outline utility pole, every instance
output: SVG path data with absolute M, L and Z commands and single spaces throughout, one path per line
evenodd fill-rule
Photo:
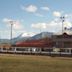
M 65 18 L 66 17 L 62 16 L 60 18 L 62 22 L 62 34 L 64 33 L 64 26 Z M 64 47 L 63 37 L 64 39 L 63 35 L 62 37 L 62 41 L 61 39 L 62 46 L 60 49 L 60 55 L 61 57 L 61 48 L 65 48 Z
M 11 46 L 12 44 L 12 33 L 13 25 L 13 21 L 10 21 L 11 27 L 11 31 L 10 40 Z
M 64 31 L 64 26 L 65 18 L 66 17 L 62 16 L 60 18 L 62 22 L 62 35 Z

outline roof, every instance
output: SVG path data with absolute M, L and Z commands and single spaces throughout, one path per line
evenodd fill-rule
M 60 35 L 53 35 L 53 38 L 72 38 L 72 35 L 66 34 L 68 33 L 64 33 Z
M 23 42 L 17 42 L 15 46 L 22 47 L 51 47 L 52 40 L 48 38 L 44 38 L 46 39 L 33 40 L 31 40 Z

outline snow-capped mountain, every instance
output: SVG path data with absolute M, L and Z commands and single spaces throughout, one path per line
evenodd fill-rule
M 16 44 L 14 43 L 19 42 L 21 41 L 22 42 L 23 41 L 32 40 L 36 40 L 47 37 L 50 37 L 54 34 L 51 32 L 42 32 L 33 36 L 25 36 L 23 33 L 18 36 L 17 37 L 12 39 L 12 44 Z M 9 43 L 10 43 L 10 40 L 7 40 L 6 42 Z M 3 44 L 5 41 L 3 40 L 1 40 L 0 41 L 2 41 Z
M 50 32 L 43 32 L 38 34 L 37 34 L 33 36 L 28 36 L 26 37 L 22 35 L 24 34 L 22 34 L 15 38 L 14 37 L 12 42 L 15 43 L 19 41 L 23 41 L 32 40 L 36 40 L 47 37 L 50 37 L 54 34 Z
M 31 37 L 31 39 L 41 39 L 47 37 L 51 38 L 50 37 L 54 34 L 51 32 L 44 32 L 37 34 Z

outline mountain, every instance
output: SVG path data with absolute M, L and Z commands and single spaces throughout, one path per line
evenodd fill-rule
M 12 39 L 12 44 L 14 44 L 19 41 L 24 41 L 30 38 L 28 37 L 23 37 L 21 33 L 19 36 Z M 0 39 L 0 44 L 10 44 L 11 42 L 11 40 L 9 39 Z
M 20 34 L 19 36 L 12 39 L 12 44 L 15 44 L 17 42 L 21 42 L 19 41 L 23 42 L 21 41 L 33 40 L 37 40 L 42 38 L 49 37 L 49 38 L 54 34 L 51 32 L 42 32 L 40 33 L 35 35 L 31 37 L 29 36 L 23 36 L 23 34 Z M 8 39 L 0 39 L 0 43 L 10 43 L 10 40 Z
M 12 39 L 12 44 L 16 44 L 14 43 L 21 41 L 25 41 L 29 39 L 31 37 L 26 36 L 28 37 L 25 36 L 24 38 L 23 34 L 21 34 L 17 37 Z
M 51 32 L 42 32 L 30 38 L 33 40 L 34 40 L 37 39 L 35 40 L 41 39 L 46 37 L 51 38 L 51 36 L 54 34 Z
M 0 44 L 3 44 L 1 43 L 5 44 L 9 44 L 10 42 L 10 40 L 8 39 L 0 39 Z
M 47 37 L 52 38 L 50 37 L 54 34 L 51 32 L 43 32 L 38 34 L 37 34 L 31 37 L 26 36 L 28 37 L 23 37 L 23 35 L 22 34 L 17 37 L 12 39 L 13 44 L 16 44 L 14 43 L 18 42 L 22 41 L 21 42 L 23 41 L 32 40 L 36 40 Z

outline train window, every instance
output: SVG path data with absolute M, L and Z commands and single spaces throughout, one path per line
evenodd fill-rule
M 13 48 L 9 48 L 8 50 L 15 50 Z
M 3 50 L 8 50 L 5 48 L 3 48 Z
M 29 49 L 23 48 L 18 48 L 15 50 L 20 51 L 27 51 Z

